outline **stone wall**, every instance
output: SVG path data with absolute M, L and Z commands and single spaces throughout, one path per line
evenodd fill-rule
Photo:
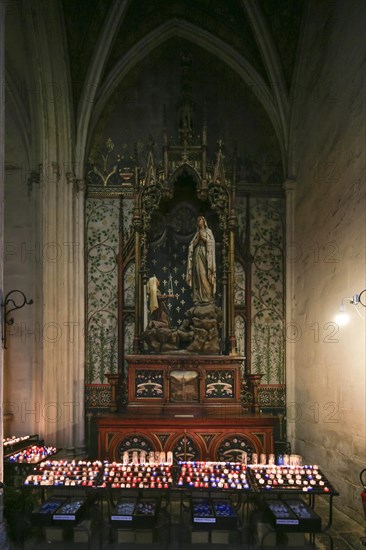
M 40 405 L 40 394 L 41 372 L 39 361 L 39 351 L 42 344 L 43 334 L 41 319 L 41 268 L 44 257 L 39 229 L 40 225 L 40 185 L 38 169 L 38 162 L 33 164 L 31 148 L 30 115 L 28 107 L 28 99 L 33 96 L 29 86 L 17 75 L 26 73 L 26 64 L 23 37 L 15 43 L 19 27 L 20 14 L 17 7 L 13 5 L 7 13 L 6 24 L 6 74 L 3 81 L 3 87 L 5 110 L 5 163 L 4 186 L 4 245 L 3 266 L 4 272 L 4 297 L 12 290 L 21 290 L 28 300 L 32 299 L 33 303 L 11 313 L 10 317 L 14 317 L 14 325 L 7 325 L 7 348 L 4 352 L 4 412 L 10 414 L 5 426 L 5 435 L 40 433 L 40 423 L 43 411 Z M 9 297 L 19 306 L 23 300 L 20 293 L 13 294 Z
M 84 233 L 84 182 L 75 178 L 73 171 L 73 112 L 69 94 L 64 85 L 69 81 L 64 31 L 58 2 L 46 3 L 34 1 L 31 10 L 19 10 L 16 2 L 7 18 L 6 39 L 7 66 L 6 83 L 6 132 L 5 241 L 10 244 L 4 254 L 4 285 L 6 290 L 19 289 L 35 302 L 14 314 L 15 322 L 9 348 L 5 354 L 5 400 L 7 409 L 13 412 L 12 432 L 18 435 L 31 432 L 39 433 L 46 443 L 66 448 L 71 452 L 82 452 L 84 433 L 84 259 L 83 255 Z M 23 32 L 18 40 L 20 27 Z
M 40 267 L 43 260 L 42 248 L 37 231 L 37 209 L 36 205 L 39 189 L 35 189 L 31 192 L 28 183 L 30 172 L 28 167 L 27 154 L 21 146 L 21 139 L 16 127 L 14 113 L 8 110 L 6 118 L 5 192 L 4 273 L 4 294 L 16 289 L 25 293 L 27 300 L 32 299 L 33 303 L 11 313 L 10 317 L 14 317 L 14 324 L 7 327 L 7 348 L 5 352 L 4 410 L 13 414 L 11 425 L 11 432 L 21 435 L 39 432 L 39 418 L 41 413 L 36 389 L 40 382 L 37 350 L 42 340 L 42 325 L 37 320 L 37 313 L 39 309 L 39 289 L 35 283 L 39 278 Z M 16 304 L 21 304 L 23 300 L 20 293 L 10 295 Z
M 365 23 L 365 5 L 362 1 L 312 2 L 308 4 L 307 23 L 304 29 L 296 85 L 296 97 L 293 101 L 294 166 L 296 170 L 295 243 L 287 251 L 294 263 L 295 275 L 295 301 L 294 305 L 296 329 L 295 342 L 295 403 L 288 403 L 288 423 L 295 423 L 295 451 L 303 455 L 307 462 L 320 464 L 341 493 L 335 504 L 347 513 L 362 520 L 359 473 L 365 466 L 365 320 L 358 315 L 355 306 L 349 305 L 350 323 L 345 327 L 337 327 L 335 316 L 343 297 L 351 296 L 365 288 L 365 121 L 364 68 L 365 41 L 361 40 Z M 361 315 L 366 316 L 366 309 L 359 305 Z

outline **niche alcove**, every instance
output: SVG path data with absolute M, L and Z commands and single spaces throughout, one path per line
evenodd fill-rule
M 219 138 L 214 158 L 209 154 L 207 137 L 209 123 L 203 106 L 200 135 L 193 134 L 193 102 L 190 83 L 190 56 L 183 55 L 181 97 L 178 103 L 178 126 L 175 139 L 168 135 L 166 115 L 163 120 L 161 161 L 157 156 L 151 141 L 144 163 L 140 158 L 138 144 L 132 156 L 126 149 L 117 155 L 112 141 L 108 140 L 103 154 L 104 168 L 99 170 L 92 162 L 88 169 L 88 194 L 94 197 L 105 196 L 107 187 L 111 208 L 106 203 L 102 209 L 95 202 L 89 213 L 89 220 L 94 216 L 109 229 L 101 229 L 106 236 L 113 225 L 118 229 L 118 273 L 114 281 L 118 288 L 117 342 L 107 338 L 100 326 L 106 326 L 113 317 L 108 304 L 96 307 L 90 318 L 89 333 L 90 364 L 93 364 L 93 347 L 98 340 L 103 344 L 102 352 L 108 344 L 118 358 L 104 374 L 111 387 L 110 413 L 96 417 L 99 457 L 119 460 L 126 449 L 172 450 L 176 457 L 186 453 L 187 457 L 216 460 L 225 451 L 237 458 L 241 452 L 273 452 L 273 429 L 277 419 L 260 411 L 258 388 L 264 373 L 253 370 L 245 354 L 251 354 L 252 339 L 251 320 L 251 283 L 253 259 L 249 247 L 250 226 L 256 206 L 251 204 L 250 196 L 236 196 L 237 180 L 237 161 L 235 153 L 228 163 L 225 159 L 222 142 Z M 239 204 L 242 223 L 238 224 L 237 208 Z M 263 255 L 262 264 L 274 261 Z M 200 267 L 194 270 L 201 254 Z M 110 254 L 111 246 L 102 253 Z M 111 273 L 114 259 L 111 252 Z M 95 273 L 89 271 L 92 282 Z

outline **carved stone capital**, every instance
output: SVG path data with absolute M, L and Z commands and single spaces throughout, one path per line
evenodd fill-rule
M 43 166 L 44 165 L 40 164 L 38 166 L 38 170 L 32 170 L 29 175 L 27 180 L 28 192 L 28 196 L 30 196 L 33 190 L 33 186 L 34 184 L 38 184 L 38 186 L 41 182 L 42 172 Z
M 60 166 L 58 162 L 54 161 L 51 164 L 52 174 L 56 177 L 57 181 L 59 181 L 61 177 L 62 171 Z
M 75 191 L 78 193 L 85 193 L 87 188 L 86 183 L 84 179 L 80 179 L 76 178 L 74 179 L 74 183 Z
M 292 179 L 286 179 L 283 184 L 283 188 L 286 194 L 289 192 L 293 192 L 295 189 L 296 182 Z
M 75 180 L 75 176 L 73 172 L 66 172 L 66 176 L 67 184 L 70 185 L 74 185 Z

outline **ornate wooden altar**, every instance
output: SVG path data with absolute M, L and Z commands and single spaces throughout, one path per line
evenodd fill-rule
M 100 456 L 111 461 L 121 461 L 124 451 L 142 450 L 149 451 L 172 451 L 175 460 L 199 460 L 240 461 L 243 451 L 247 452 L 250 461 L 253 452 L 259 454 L 273 452 L 273 435 L 274 417 L 265 417 L 249 415 L 244 418 L 240 416 L 222 416 L 218 415 L 214 418 L 164 416 L 112 416 L 97 418 L 98 432 L 98 444 Z
M 119 460 L 125 449 L 172 450 L 175 458 L 232 459 L 244 450 L 249 453 L 273 452 L 273 434 L 274 418 L 260 416 L 256 393 L 262 375 L 252 375 L 244 356 L 238 355 L 235 328 L 235 248 L 236 244 L 235 179 L 235 162 L 229 177 L 225 172 L 223 155 L 220 142 L 215 164 L 211 164 L 208 157 L 207 126 L 204 114 L 201 135 L 197 140 L 193 136 L 193 107 L 187 68 L 188 59 L 183 59 L 182 97 L 178 105 L 179 117 L 178 140 L 168 139 L 167 124 L 164 120 L 162 163 L 156 166 L 153 151 L 149 153 L 146 166 L 132 165 L 120 169 L 121 175 L 124 169 L 134 200 L 133 222 L 134 232 L 127 240 L 122 239 L 120 249 L 119 325 L 120 329 L 119 374 L 112 377 L 112 401 L 119 414 L 97 419 L 100 458 Z M 124 300 L 124 273 L 134 263 L 134 311 Z M 244 321 L 243 336 L 246 351 L 250 353 L 250 299 L 240 306 Z M 134 326 L 133 353 L 126 353 L 124 324 L 133 317 Z M 201 261 L 200 270 L 191 277 L 189 270 L 193 263 Z M 243 407 L 243 388 L 252 398 Z M 245 274 L 250 285 L 250 262 L 248 258 Z M 201 283 L 206 296 L 194 290 Z M 203 282 L 196 278 L 205 277 Z
M 242 377 L 242 358 L 238 356 L 146 355 L 127 356 L 128 366 L 128 399 L 125 413 L 105 416 L 97 418 L 99 457 L 116 461 L 122 460 L 124 451 L 142 450 L 149 451 L 172 451 L 175 460 L 210 460 L 231 461 L 240 460 L 243 450 L 247 453 L 250 461 L 252 453 L 273 453 L 273 430 L 276 419 L 272 416 L 265 416 L 248 412 L 244 414 L 241 399 Z
M 190 355 L 171 356 L 157 355 L 137 355 L 127 357 L 129 368 L 128 404 L 127 409 L 129 413 L 144 414 L 171 414 L 178 418 L 181 414 L 186 417 L 209 416 L 241 415 L 242 411 L 241 394 L 241 365 L 243 358 L 230 356 L 203 356 L 197 357 Z

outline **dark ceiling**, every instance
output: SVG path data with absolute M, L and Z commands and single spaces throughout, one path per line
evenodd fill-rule
M 175 36 L 164 41 L 131 68 L 99 114 L 89 137 L 89 152 L 94 153 L 110 137 L 118 147 L 133 148 L 133 143 L 151 141 L 152 134 L 158 150 L 161 145 L 162 116 L 163 104 L 167 107 L 169 132 L 175 133 L 176 105 L 180 92 L 180 60 L 183 50 L 189 50 L 192 57 L 192 94 L 196 103 L 195 132 L 201 132 L 202 104 L 206 101 L 209 124 L 209 149 L 213 155 L 219 136 L 231 151 L 235 146 L 242 161 L 243 178 L 267 183 L 278 182 L 283 178 L 281 153 L 278 138 L 263 106 L 247 84 L 222 60 L 185 38 Z M 117 63 L 137 44 L 151 32 L 170 20 L 178 20 L 197 27 L 221 40 L 246 60 L 265 83 L 269 90 L 273 87 L 245 6 L 246 0 L 130 0 L 104 67 L 101 87 Z M 75 117 L 90 62 L 112 0 L 62 0 L 68 42 Z M 273 44 L 277 51 L 288 94 L 294 66 L 302 16 L 306 0 L 257 0 Z
M 129 48 L 155 28 L 171 18 L 183 19 L 208 31 L 230 45 L 245 57 L 262 77 L 268 82 L 268 77 L 252 29 L 241 0 L 131 0 L 125 17 L 120 27 L 119 32 L 105 69 L 105 75 Z M 77 103 L 94 47 L 112 0 L 62 0 L 67 33 L 74 95 L 74 99 Z M 304 4 L 305 0 L 257 0 L 263 13 L 280 57 L 287 86 L 290 85 Z

